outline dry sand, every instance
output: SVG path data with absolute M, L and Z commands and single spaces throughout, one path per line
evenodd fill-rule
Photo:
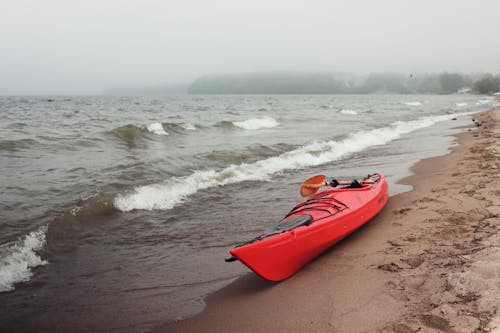
M 414 175 L 402 181 L 415 187 L 413 191 L 392 197 L 382 212 L 365 226 L 309 264 L 294 276 L 280 283 L 270 283 L 251 273 L 237 280 L 208 299 L 208 306 L 203 312 L 193 318 L 163 325 L 153 332 L 351 332 L 500 332 L 500 133 L 499 128 L 500 108 L 474 116 L 481 122 L 458 136 L 459 144 L 449 155 L 420 161 L 413 169 Z

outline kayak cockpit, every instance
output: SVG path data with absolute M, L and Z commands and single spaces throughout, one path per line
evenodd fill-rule
M 270 228 L 265 232 L 271 234 L 282 232 L 302 226 L 306 226 L 309 225 L 312 221 L 313 219 L 311 215 L 302 214 L 291 218 L 289 219 L 285 219 Z

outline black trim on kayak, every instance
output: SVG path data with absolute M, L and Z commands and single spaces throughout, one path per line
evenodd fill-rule
M 332 216 L 339 212 L 349 208 L 347 205 L 338 200 L 333 197 L 322 197 L 318 199 L 315 197 L 304 202 L 296 206 L 286 215 L 284 219 L 291 215 L 296 214 L 303 211 L 323 211 L 329 214 L 329 216 Z M 335 212 L 330 211 L 332 208 L 336 210 Z M 308 207 L 313 204 L 317 206 Z M 321 207 L 316 205 L 321 204 Z M 318 218 L 314 221 L 319 220 Z
M 273 233 L 277 232 L 281 232 L 293 229 L 301 226 L 305 226 L 310 224 L 313 220 L 312 216 L 303 214 L 289 219 L 284 219 L 277 224 L 268 229 L 266 233 L 269 232 Z
M 317 196 L 321 198 L 319 199 L 312 198 L 314 200 L 308 199 L 305 203 L 298 205 L 289 213 L 276 225 L 277 229 L 271 228 L 267 230 L 262 234 L 244 243 L 235 246 L 235 248 L 247 245 L 271 236 L 279 234 L 287 231 L 292 230 L 301 226 L 307 226 L 310 224 L 335 215 L 343 210 L 348 209 L 347 205 L 334 198 L 329 197 L 325 198 L 323 197 L 329 194 Z M 323 211 L 329 214 L 323 217 L 312 220 L 311 215 L 300 215 L 297 217 L 307 216 L 310 218 L 310 222 L 308 218 L 307 223 L 299 223 L 292 225 L 288 228 L 283 229 L 278 227 L 284 221 L 286 222 L 294 220 L 296 218 L 293 218 L 286 220 L 290 215 L 296 214 L 300 212 L 305 212 L 308 211 Z M 327 208 L 309 207 L 303 207 L 312 204 L 317 204 L 318 202 L 325 203 L 321 205 Z M 342 207 L 332 203 L 332 201 L 342 205 Z M 332 208 L 336 210 L 332 213 Z

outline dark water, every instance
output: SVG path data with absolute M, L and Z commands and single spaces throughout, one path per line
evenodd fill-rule
M 284 216 L 299 198 L 298 187 L 302 180 L 318 172 L 331 176 L 353 177 L 381 171 L 389 177 L 392 194 L 409 189 L 394 183 L 408 173 L 408 167 L 423 157 L 445 153 L 451 142 L 451 128 L 470 123 L 468 113 L 489 108 L 495 103 L 483 97 L 463 95 L 439 96 L 396 96 L 380 95 L 322 96 L 181 96 L 157 98 L 143 97 L 0 97 L 0 164 L 1 170 L 0 231 L 0 320 L 9 331 L 111 331 L 138 332 L 162 322 L 191 315 L 203 307 L 203 297 L 249 271 L 240 264 L 227 264 L 223 261 L 231 247 L 251 238 Z

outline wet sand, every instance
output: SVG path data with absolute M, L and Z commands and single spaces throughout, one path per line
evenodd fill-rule
M 153 332 L 394 332 L 500 332 L 500 314 L 495 314 L 500 307 L 500 134 L 500 108 L 474 116 L 477 122 L 457 136 L 459 143 L 448 155 L 419 161 L 412 169 L 415 174 L 401 182 L 413 185 L 415 190 L 392 197 L 382 212 L 366 225 L 310 263 L 294 276 L 280 283 L 266 282 L 251 272 L 208 298 L 206 310 L 194 317 L 156 327 Z

